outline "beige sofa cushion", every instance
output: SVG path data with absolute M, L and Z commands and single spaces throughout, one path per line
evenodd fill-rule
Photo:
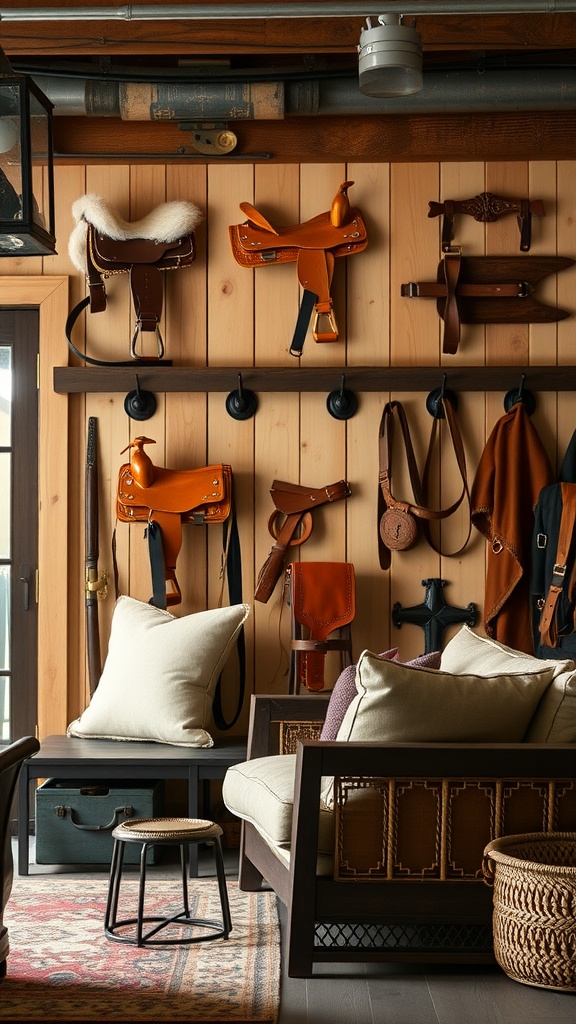
M 540 659 L 515 650 L 495 640 L 478 635 L 467 626 L 463 626 L 461 630 L 450 640 L 442 654 L 441 669 L 456 673 L 468 671 L 471 666 L 476 674 L 491 675 L 497 672 L 518 671 L 538 671 L 548 667 L 553 669 L 552 680 L 537 708 L 525 737 L 527 742 L 571 743 L 576 741 L 576 662 L 568 660 Z
M 222 798 L 227 809 L 237 816 L 254 824 L 267 840 L 277 846 L 289 847 L 291 839 L 296 754 L 287 754 L 257 758 L 232 766 L 227 770 L 222 787 Z M 319 853 L 331 853 L 333 849 L 333 812 L 321 806 L 319 824 Z
M 357 694 L 347 711 L 337 737 L 338 741 L 424 742 L 522 742 L 538 703 L 552 679 L 553 669 L 500 673 L 489 676 L 478 674 L 453 674 L 447 671 L 410 667 L 398 662 L 382 659 L 367 650 L 359 658 L 356 676 Z

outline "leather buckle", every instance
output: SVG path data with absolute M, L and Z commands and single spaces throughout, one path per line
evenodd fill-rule
M 561 590 L 563 586 L 564 578 L 566 574 L 567 568 L 566 564 L 561 565 L 557 563 L 554 566 L 551 581 L 551 588 Z

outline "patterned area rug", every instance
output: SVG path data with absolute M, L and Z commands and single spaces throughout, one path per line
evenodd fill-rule
M 15 878 L 5 915 L 10 937 L 7 976 L 0 983 L 0 1021 L 67 1021 L 180 1022 L 252 1022 L 276 1024 L 280 989 L 280 934 L 274 893 L 241 893 L 236 882 L 227 881 L 233 929 L 229 938 L 193 944 L 143 947 L 107 940 L 103 930 L 108 883 L 107 876 L 96 880 L 45 877 Z M 145 916 L 175 914 L 181 907 L 181 883 L 177 880 L 156 880 L 150 877 L 147 882 Z M 191 917 L 221 920 L 216 878 L 189 880 Z M 126 877 L 123 881 L 118 919 L 130 919 L 136 915 L 137 880 Z

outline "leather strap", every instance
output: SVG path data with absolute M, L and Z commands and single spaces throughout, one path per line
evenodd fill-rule
M 318 300 L 318 296 L 306 288 L 302 295 L 298 316 L 295 327 L 294 333 L 290 347 L 290 354 L 296 357 L 301 356 L 312 313 Z
M 457 352 L 460 340 L 460 312 L 458 306 L 458 298 L 526 298 L 533 292 L 533 287 L 528 281 L 520 281 L 501 283 L 463 283 L 459 281 L 461 266 L 461 254 L 459 250 L 446 253 L 439 266 L 439 273 L 445 278 L 436 282 L 412 282 L 401 285 L 401 296 L 406 297 L 434 297 L 445 300 L 442 316 L 444 323 L 443 353 L 452 355 Z
M 103 360 L 94 357 L 90 357 L 75 346 L 72 340 L 72 331 L 80 315 L 92 301 L 90 295 L 79 302 L 71 311 L 66 321 L 65 328 L 65 332 L 70 350 L 79 358 L 90 365 L 101 366 L 107 366 L 134 367 L 145 365 L 147 366 L 152 365 L 172 366 L 172 360 L 159 360 L 155 357 L 140 357 L 117 361 Z
M 322 488 L 311 488 L 274 479 L 270 493 L 277 510 L 269 519 L 269 531 L 276 540 L 258 575 L 254 598 L 264 603 L 268 601 L 283 571 L 285 559 L 289 545 L 299 542 L 294 539 L 299 526 L 302 522 L 306 533 L 305 540 L 309 536 L 312 528 L 312 522 L 309 514 L 320 505 L 348 497 L 351 493 L 347 482 L 342 480 Z M 275 534 L 274 529 L 278 522 L 277 512 L 283 514 L 285 519 L 279 531 Z
M 462 480 L 462 490 L 459 497 L 446 509 L 430 509 L 427 504 L 427 499 L 432 458 L 438 432 L 440 415 L 434 415 L 422 479 L 419 474 L 405 410 L 399 401 L 393 401 L 386 404 L 382 414 L 379 431 L 379 459 L 378 528 L 379 557 L 381 568 L 386 569 L 390 567 L 390 552 L 385 544 L 380 525 L 386 508 L 393 507 L 409 512 L 421 521 L 426 540 L 437 553 L 447 556 L 460 554 L 467 545 L 471 531 L 470 514 L 467 536 L 462 546 L 455 552 L 447 553 L 432 539 L 428 524 L 433 520 L 442 520 L 452 515 L 466 499 L 470 509 L 470 498 L 464 448 L 454 408 L 450 401 L 440 396 L 439 403 L 447 423 L 459 474 Z M 392 493 L 392 459 L 395 415 L 400 425 L 404 449 L 414 502 L 399 501 Z
M 559 531 L 556 561 L 554 565 L 552 578 L 542 611 L 539 626 L 539 630 L 542 644 L 553 648 L 557 646 L 559 639 L 556 613 L 558 600 L 564 586 L 568 560 L 576 519 L 576 486 L 561 482 L 562 511 Z M 569 597 L 571 597 L 574 586 L 574 579 L 576 568 L 575 563 L 569 585 Z

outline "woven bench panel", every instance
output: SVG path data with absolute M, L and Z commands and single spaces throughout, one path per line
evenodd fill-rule
M 340 880 L 359 881 L 404 880 L 409 881 L 444 880 L 482 883 L 482 853 L 488 842 L 503 835 L 539 831 L 576 830 L 576 784 L 569 780 L 554 783 L 540 780 L 455 779 L 433 780 L 336 777 L 334 786 L 336 839 L 335 846 L 334 877 Z
M 451 880 L 482 878 L 482 866 L 479 854 L 494 835 L 497 816 L 497 785 L 493 782 L 484 783 L 479 781 L 469 780 L 465 782 L 445 782 L 444 794 L 446 809 L 445 844 L 446 842 L 445 877 Z
M 396 879 L 407 878 L 439 878 L 441 873 L 441 832 L 442 784 L 419 780 L 407 780 L 392 784 L 392 796 L 393 819 L 389 835 L 392 840 L 388 853 L 390 866 L 389 877 Z
M 306 722 L 306 721 L 283 721 L 279 723 L 280 728 L 279 735 L 279 754 L 291 754 L 296 753 L 297 745 L 299 741 L 308 740 L 316 740 L 320 738 L 320 734 L 323 726 L 323 722 L 315 721 Z

